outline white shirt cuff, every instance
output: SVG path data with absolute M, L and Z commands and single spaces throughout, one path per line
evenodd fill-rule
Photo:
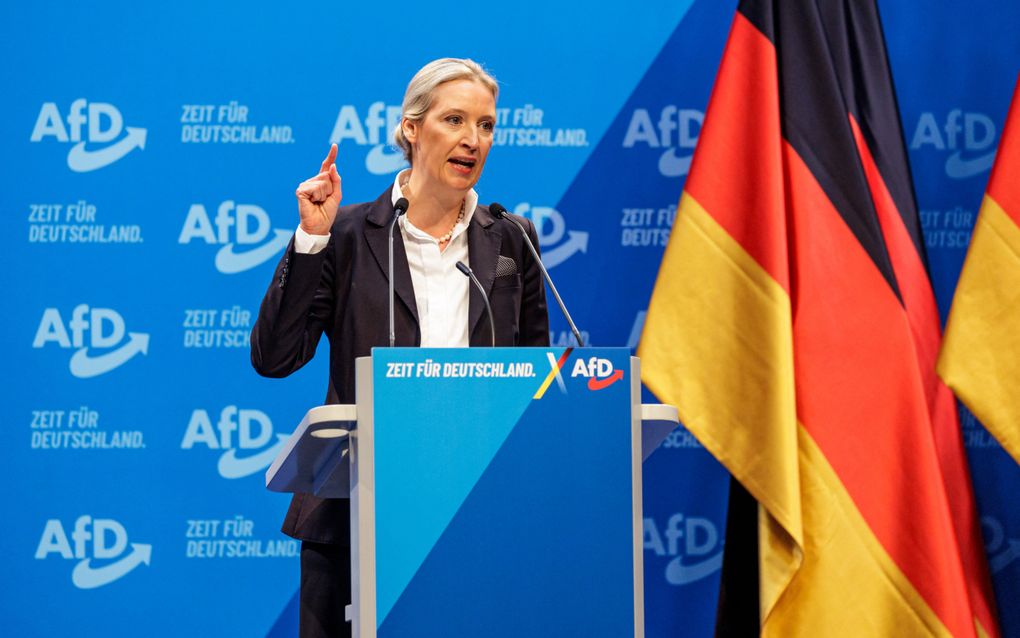
M 327 246 L 330 234 L 322 235 L 311 235 L 305 231 L 299 226 L 295 232 L 294 243 L 294 249 L 297 254 L 315 254 L 322 251 Z

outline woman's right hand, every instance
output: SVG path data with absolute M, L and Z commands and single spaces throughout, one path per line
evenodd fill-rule
M 321 165 L 320 171 L 316 176 L 301 183 L 296 190 L 300 217 L 300 226 L 307 233 L 313 235 L 329 235 L 342 198 L 341 181 L 335 163 L 338 148 L 336 144 L 332 144 L 327 156 Z

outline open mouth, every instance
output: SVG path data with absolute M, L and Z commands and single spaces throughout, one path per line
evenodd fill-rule
M 447 161 L 453 165 L 459 172 L 468 173 L 473 169 L 476 164 L 476 160 L 464 158 L 451 158 Z

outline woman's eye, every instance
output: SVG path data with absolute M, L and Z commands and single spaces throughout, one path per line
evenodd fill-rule
M 481 127 L 484 131 L 488 132 L 492 132 L 494 129 L 494 122 L 488 121 L 486 121 L 481 123 Z
M 461 123 L 462 122 L 462 118 L 458 115 L 451 115 L 446 118 L 447 122 L 451 123 L 456 125 Z

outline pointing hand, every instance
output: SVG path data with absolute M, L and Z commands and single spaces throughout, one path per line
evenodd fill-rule
M 300 217 L 300 227 L 311 235 L 324 235 L 329 234 L 342 198 L 341 181 L 335 162 L 338 149 L 336 144 L 332 144 L 328 154 L 323 162 L 317 175 L 301 183 L 296 190 Z

